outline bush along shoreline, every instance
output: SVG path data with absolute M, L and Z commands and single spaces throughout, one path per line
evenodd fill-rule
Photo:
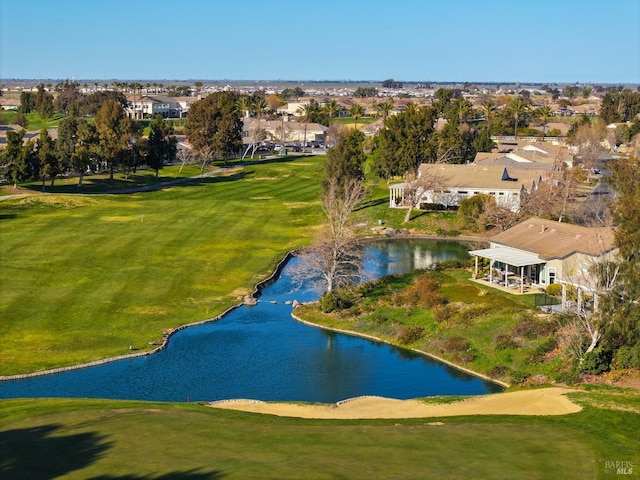
M 504 385 L 524 385 L 554 383 L 575 383 L 580 379 L 573 367 L 570 349 L 565 348 L 566 333 L 559 318 L 536 309 L 532 297 L 514 295 L 479 285 L 469 280 L 470 273 L 464 262 L 444 262 L 432 270 L 420 270 L 401 275 L 393 275 L 325 294 L 318 302 L 297 306 L 294 317 L 306 322 L 328 328 L 372 337 L 403 348 L 410 348 Z

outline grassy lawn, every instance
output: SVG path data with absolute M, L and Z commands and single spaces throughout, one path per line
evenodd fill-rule
M 27 130 L 32 131 L 38 131 L 44 128 L 57 128 L 60 122 L 66 115 L 60 112 L 55 112 L 52 117 L 48 119 L 43 119 L 38 113 L 34 112 L 25 115 L 27 122 Z M 14 117 L 19 114 L 14 111 L 2 112 L 2 116 L 5 120 L 7 124 L 12 124 Z
M 342 125 L 355 125 L 356 121 L 355 117 L 335 117 L 331 120 L 331 124 Z M 367 125 L 374 122 L 379 119 L 375 117 L 358 117 L 357 124 L 360 125 Z
M 639 464 L 640 438 L 637 433 L 640 422 L 640 401 L 637 396 L 620 391 L 606 391 L 571 394 L 586 408 L 580 413 L 556 417 L 487 416 L 440 418 L 435 426 L 428 419 L 386 420 L 304 420 L 211 409 L 195 404 L 174 404 L 85 400 L 8 400 L 0 402 L 0 477 L 5 478 L 177 478 L 196 479 L 307 478 L 311 479 L 340 478 L 358 479 L 383 478 L 491 479 L 502 478 L 555 479 L 616 478 L 605 462 L 627 461 Z M 638 478 L 637 466 L 632 476 L 624 478 Z
M 3 320 L 0 332 L 0 374 L 21 373 L 83 362 L 128 353 L 130 344 L 139 349 L 149 349 L 161 340 L 164 331 L 182 324 L 214 317 L 252 291 L 254 284 L 269 275 L 286 251 L 307 244 L 314 226 L 320 221 L 318 172 L 323 157 L 299 157 L 253 164 L 227 174 L 172 186 L 161 190 L 143 193 L 102 195 L 38 194 L 0 202 L 0 243 L 2 247 L 0 275 L 0 316 Z M 151 172 L 142 179 L 118 180 L 111 184 L 103 178 L 88 179 L 86 191 L 134 186 L 155 181 Z M 57 189 L 68 191 L 74 188 L 61 181 Z M 174 176 L 170 170 L 163 170 L 161 175 Z

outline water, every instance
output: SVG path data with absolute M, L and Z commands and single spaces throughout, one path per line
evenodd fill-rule
M 318 292 L 295 290 L 289 273 L 299 259 L 293 259 L 276 282 L 264 289 L 257 306 L 240 306 L 218 321 L 183 330 L 171 337 L 168 348 L 154 355 L 115 362 L 94 367 L 20 380 L 0 382 L 0 398 L 39 397 L 67 397 L 129 399 L 159 401 L 210 401 L 235 398 L 246 398 L 270 401 L 303 401 L 328 403 L 363 395 L 374 395 L 403 399 L 435 395 L 458 394 L 481 394 L 500 391 L 502 387 L 408 350 L 395 348 L 388 345 L 301 324 L 290 317 L 292 308 L 286 301 L 309 301 L 317 298 Z M 431 262 L 464 257 L 468 246 L 454 242 L 416 241 L 386 241 L 366 247 L 367 269 L 375 276 L 427 267 Z

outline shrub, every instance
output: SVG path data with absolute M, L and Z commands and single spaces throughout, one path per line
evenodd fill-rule
M 336 293 L 327 292 L 320 297 L 319 307 L 323 313 L 330 313 L 337 310 L 342 310 L 350 307 L 352 303 L 346 299 L 343 298 Z
M 387 316 L 384 312 L 381 312 L 377 311 L 379 312 L 375 312 L 370 316 L 370 320 L 374 323 L 377 324 L 381 324 L 385 323 L 389 320 Z
M 458 336 L 450 337 L 445 340 L 444 347 L 445 352 L 460 352 L 468 350 L 470 346 L 469 342 L 465 338 Z
M 510 376 L 513 371 L 512 369 L 506 366 L 502 365 L 497 365 L 489 369 L 487 373 L 489 377 L 496 378 L 506 378 Z
M 514 328 L 512 336 L 519 336 L 528 339 L 533 339 L 542 337 L 546 337 L 554 333 L 557 327 L 555 323 L 543 318 L 538 318 L 526 313 L 518 316 L 518 322 Z
M 475 319 L 480 317 L 492 311 L 492 308 L 489 306 L 472 306 L 465 309 L 461 312 L 467 319 Z
M 576 384 L 580 382 L 580 376 L 576 369 L 572 368 L 571 370 L 560 372 L 555 378 L 557 382 L 568 385 L 572 385 Z
M 398 341 L 404 345 L 408 345 L 416 342 L 420 340 L 424 335 L 424 328 L 417 326 L 406 326 L 401 329 L 398 335 Z
M 519 371 L 515 371 L 511 372 L 510 377 L 510 382 L 514 384 L 521 384 L 525 382 L 529 377 L 530 376 L 528 373 L 518 370 Z
M 392 304 L 396 306 L 403 306 L 428 308 L 432 308 L 445 302 L 444 298 L 440 292 L 440 284 L 437 279 L 430 275 L 424 275 L 416 278 L 415 282 L 403 291 L 394 295 L 391 300 Z
M 557 283 L 549 284 L 546 288 L 546 294 L 552 296 L 561 296 L 562 290 L 562 285 Z
M 555 337 L 549 337 L 544 339 L 540 344 L 536 346 L 529 356 L 529 361 L 533 363 L 539 363 L 543 361 L 546 354 L 556 348 L 557 344 L 557 341 Z
M 597 375 L 609 371 L 612 358 L 612 351 L 605 349 L 601 346 L 599 346 L 584 355 L 579 365 L 580 371 L 583 373 Z
M 495 347 L 494 347 L 496 351 L 500 351 L 508 349 L 515 349 L 519 347 L 519 345 L 511 336 L 502 334 L 497 336 L 494 340 Z
M 435 264 L 435 270 L 437 271 L 455 269 L 465 268 L 469 268 L 473 265 L 471 259 L 452 259 L 444 261 Z
M 28 120 L 23 114 L 19 114 L 14 117 L 13 122 L 15 124 L 19 125 L 24 128 L 26 129 L 28 126 Z
M 448 304 L 444 304 L 437 307 L 433 309 L 434 320 L 438 323 L 445 323 L 451 320 L 455 317 L 457 313 L 457 309 L 452 305 Z
M 468 352 L 459 352 L 454 355 L 454 357 L 457 361 L 465 363 L 470 363 L 474 361 L 476 357 L 475 353 L 470 352 L 466 351 Z
M 640 345 L 630 346 L 625 345 L 619 348 L 615 353 L 612 364 L 613 364 L 615 368 L 620 369 L 640 368 Z

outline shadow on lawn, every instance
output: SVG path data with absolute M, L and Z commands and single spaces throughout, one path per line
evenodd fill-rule
M 107 442 L 106 436 L 93 432 L 87 432 L 64 435 L 67 426 L 51 424 L 37 427 L 11 430 L 0 432 L 0 478 L 7 479 L 21 478 L 35 480 L 56 478 L 87 467 L 104 456 L 109 449 L 113 446 L 113 442 Z M 197 480 L 217 480 L 223 478 L 223 472 L 216 470 L 191 469 L 154 475 L 102 475 L 90 478 L 98 480 L 167 480 L 174 479 Z
M 0 432 L 0 478 L 51 479 L 84 468 L 102 457 L 112 444 L 106 441 L 106 437 L 92 432 L 63 435 L 64 426 L 54 424 L 30 428 L 18 429 Z
M 112 195 L 125 194 L 162 190 L 177 186 L 190 186 L 230 182 L 240 180 L 254 171 L 247 172 L 243 171 L 228 175 L 224 175 L 208 177 L 194 177 L 175 179 L 151 183 L 147 183 L 142 181 L 136 182 L 135 179 L 118 179 L 110 180 L 106 178 L 89 178 L 85 180 L 86 183 L 81 187 L 74 185 L 55 185 L 46 189 L 46 193 L 63 194 L 108 194 Z M 41 191 L 37 184 L 24 187 L 33 191 Z
M 134 475 L 125 475 L 119 476 L 103 475 L 95 477 L 91 477 L 91 480 L 172 480 L 176 479 L 193 480 L 214 480 L 221 479 L 225 476 L 222 472 L 214 470 L 215 471 L 199 471 L 197 468 L 192 470 L 182 471 L 177 471 L 159 475 L 146 475 L 142 476 Z

